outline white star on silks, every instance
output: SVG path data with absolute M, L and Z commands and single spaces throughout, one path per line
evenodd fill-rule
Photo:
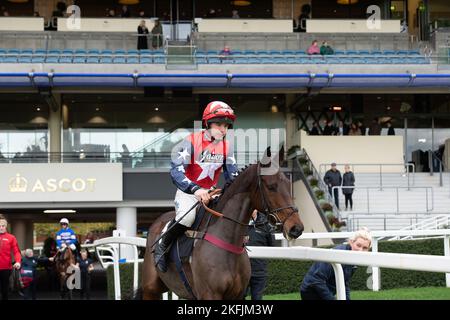
M 191 183 L 192 181 L 186 177 L 187 178 L 185 178 L 181 181 L 184 182 Z
M 232 173 L 232 176 L 237 177 L 239 174 L 239 172 L 236 172 Z
M 189 151 L 188 153 L 187 149 L 184 149 L 180 152 L 177 153 L 181 156 L 178 157 L 178 159 L 183 158 L 183 161 L 187 160 L 186 159 L 186 157 L 190 156 Z
M 230 159 L 232 163 L 231 162 L 232 165 L 236 164 L 236 161 L 234 156 L 229 157 L 227 158 Z
M 207 178 L 205 177 L 209 177 L 212 181 L 214 179 L 214 175 L 216 171 L 216 170 L 222 166 L 222 163 L 204 163 L 197 161 L 196 162 L 202 169 L 202 171 L 197 180 L 201 180 Z
M 185 170 L 183 165 L 181 165 L 177 167 L 177 170 L 181 172 L 185 173 Z

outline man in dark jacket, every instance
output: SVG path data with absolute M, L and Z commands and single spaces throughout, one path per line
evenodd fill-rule
M 328 187 L 330 195 L 333 195 L 332 191 L 333 189 L 332 188 L 336 186 L 341 186 L 342 182 L 342 177 L 340 172 L 336 167 L 336 163 L 332 163 L 331 165 L 331 169 L 326 172 L 324 179 L 324 181 Z M 337 188 L 335 189 L 334 190 L 334 196 L 336 207 L 339 208 L 339 193 Z
M 318 122 L 314 122 L 313 125 L 312 129 L 311 129 L 309 134 L 312 136 L 315 136 L 320 135 L 320 131 Z
M 305 276 L 300 287 L 300 292 L 302 300 L 335 300 L 336 288 L 335 275 L 331 264 L 323 262 L 316 262 L 311 267 Z M 348 244 L 340 244 L 333 249 L 340 250 L 367 251 L 371 248 L 371 242 L 372 238 L 370 233 L 367 228 L 363 228 L 356 232 L 354 236 L 350 239 Z M 349 265 L 342 265 L 344 276 L 346 295 L 346 300 L 350 300 L 350 280 L 357 266 Z
M 380 135 L 382 129 L 380 124 L 379 123 L 378 118 L 374 118 L 370 127 L 369 126 L 369 131 L 368 135 Z
M 329 120 L 325 122 L 327 123 L 326 124 L 323 130 L 323 135 L 325 136 L 329 136 L 334 135 L 335 131 L 335 129 L 332 123 L 333 122 Z
M 254 210 L 250 223 L 249 232 L 249 239 L 248 246 L 274 246 L 275 240 L 272 229 L 268 223 L 265 215 Z M 263 259 L 250 259 L 251 267 L 251 276 L 248 288 L 246 294 L 251 294 L 252 300 L 262 300 L 262 295 L 266 286 L 267 276 L 267 260 Z
M 38 258 L 34 257 L 33 250 L 31 249 L 26 249 L 24 257 L 22 259 L 22 266 L 20 272 L 23 284 L 24 300 L 36 300 L 36 291 L 37 271 L 36 271 L 38 264 L 46 263 L 53 258 L 42 257 Z

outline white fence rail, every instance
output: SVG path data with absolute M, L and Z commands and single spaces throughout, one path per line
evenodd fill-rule
M 342 268 L 341 264 L 349 264 L 372 267 L 372 283 L 374 291 L 378 291 L 380 286 L 380 267 L 386 268 L 446 273 L 446 285 L 450 288 L 450 230 L 409 230 L 387 231 L 376 231 L 372 232 L 373 241 L 372 246 L 372 252 L 357 252 L 342 250 L 324 249 L 295 246 L 291 247 L 248 247 L 250 258 L 260 258 L 319 261 L 331 263 L 335 272 L 337 295 L 337 299 L 345 301 L 345 286 Z M 146 247 L 146 239 L 126 237 L 110 237 L 94 241 L 93 245 L 86 245 L 86 247 L 95 247 L 103 268 L 111 264 L 114 266 L 114 277 L 115 299 L 120 301 L 121 295 L 119 265 L 119 254 L 118 249 L 119 245 L 131 245 L 134 249 L 134 266 L 133 289 L 138 290 L 138 263 L 143 260 L 138 258 L 138 252 L 137 247 Z M 378 239 L 394 236 L 409 236 L 414 237 L 439 236 L 444 238 L 444 256 L 419 255 L 415 254 L 383 253 L 378 253 Z M 316 239 L 345 239 L 353 236 L 353 232 L 332 232 L 328 233 L 304 233 L 299 240 Z M 281 234 L 276 234 L 276 239 L 280 240 L 284 239 Z M 111 255 L 102 255 L 103 251 L 107 252 Z

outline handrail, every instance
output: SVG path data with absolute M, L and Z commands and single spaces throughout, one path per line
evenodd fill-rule
M 410 173 L 409 167 L 413 168 L 412 169 L 412 176 L 413 180 L 412 183 L 414 186 L 415 182 L 415 164 L 413 163 L 401 163 L 403 164 L 398 163 L 394 164 L 376 163 L 338 163 L 335 165 L 339 166 L 343 166 L 348 165 L 352 167 L 352 171 L 355 173 L 354 167 L 357 166 L 378 166 L 379 168 L 379 172 L 380 184 L 379 186 L 382 191 L 383 185 L 383 181 L 382 176 L 383 172 L 382 168 L 385 166 L 402 166 L 407 168 L 406 173 L 407 177 L 407 181 L 408 191 L 410 187 L 410 177 L 409 173 Z M 320 163 L 319 167 L 319 171 L 321 176 L 322 176 L 322 168 L 325 167 L 325 168 L 331 164 Z
M 308 160 L 309 168 L 312 171 L 313 175 L 318 181 L 319 188 L 324 192 L 324 196 L 325 196 L 328 202 L 332 207 L 333 208 L 333 212 L 339 220 L 341 219 L 340 212 L 340 211 L 335 204 L 334 199 L 329 193 L 329 190 L 325 183 L 321 177 L 320 173 L 317 170 L 312 160 L 309 156 L 307 152 L 303 147 L 300 153 Z
M 428 160 L 430 172 L 430 176 L 433 176 L 434 172 L 434 161 L 432 160 L 436 160 L 438 162 L 439 168 L 439 183 L 441 188 L 443 185 L 443 163 L 434 153 L 431 149 L 429 150 L 428 151 Z
M 397 207 L 396 205 L 397 211 L 394 213 L 400 213 L 399 206 L 399 189 L 407 188 L 408 192 L 411 189 L 425 189 L 426 191 L 425 197 L 426 205 L 426 211 L 427 213 L 434 210 L 434 194 L 433 187 L 427 186 L 412 187 L 394 186 L 389 186 L 384 189 L 394 189 L 396 192 L 396 199 Z M 332 196 L 334 201 L 334 190 L 339 189 L 363 189 L 367 190 L 366 194 L 367 206 L 367 213 L 370 213 L 369 190 L 374 189 L 379 190 L 378 187 L 358 186 L 332 186 Z M 428 190 L 431 190 L 431 208 L 429 208 Z

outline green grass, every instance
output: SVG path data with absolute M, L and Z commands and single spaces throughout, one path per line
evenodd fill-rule
M 408 288 L 384 290 L 378 292 L 368 291 L 351 291 L 351 300 L 450 300 L 450 288 L 440 287 L 423 287 L 421 288 Z M 264 300 L 300 300 L 300 293 L 291 293 L 289 294 L 281 294 L 264 296 Z

